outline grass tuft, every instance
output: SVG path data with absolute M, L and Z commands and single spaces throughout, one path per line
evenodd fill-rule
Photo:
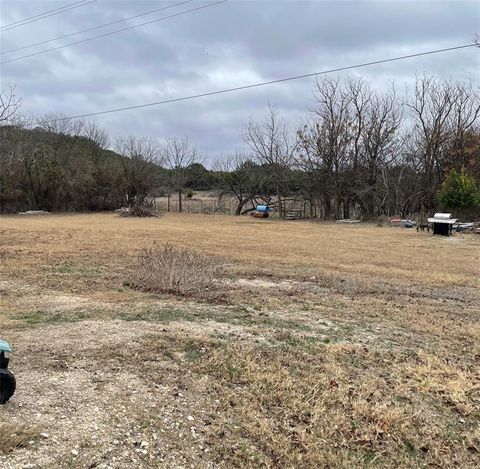
M 12 452 L 17 449 L 29 446 L 29 441 L 37 441 L 39 434 L 37 427 L 28 425 L 4 422 L 0 422 L 0 454 L 7 454 Z

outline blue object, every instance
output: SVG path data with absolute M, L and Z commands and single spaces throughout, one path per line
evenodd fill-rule
M 1 340 L 0 341 L 0 351 L 11 352 L 12 352 L 12 349 L 9 343 L 5 341 Z
M 7 341 L 0 340 L 0 404 L 4 404 L 11 398 L 15 391 L 16 387 L 16 381 L 14 376 L 8 369 L 9 360 L 12 349 L 9 343 L 5 342 Z
M 266 205 L 257 205 L 256 210 L 256 211 L 262 213 L 269 212 L 272 210 Z
M 9 343 L 5 342 L 7 341 L 0 340 L 0 369 L 7 369 L 12 349 Z

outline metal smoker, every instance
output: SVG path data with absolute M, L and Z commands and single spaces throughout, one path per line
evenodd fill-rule
M 0 404 L 3 404 L 7 402 L 15 392 L 16 385 L 16 381 L 14 375 L 8 370 L 8 366 L 10 357 L 12 350 L 10 344 L 5 341 L 0 340 Z

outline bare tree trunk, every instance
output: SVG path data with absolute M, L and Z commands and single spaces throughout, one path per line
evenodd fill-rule
M 285 215 L 284 210 L 284 206 L 282 198 L 278 185 L 277 184 L 276 193 L 277 191 L 278 205 L 279 217 L 280 219 L 284 219 Z
M 278 200 L 279 218 L 284 219 L 284 204 L 281 196 L 288 191 L 288 185 L 286 182 L 288 172 L 292 165 L 297 145 L 297 141 L 290 134 L 286 121 L 280 117 L 276 109 L 269 105 L 269 112 L 263 121 L 259 123 L 251 121 L 248 125 L 245 132 L 244 139 L 246 143 L 250 148 L 260 164 L 269 166 L 271 171 L 272 181 L 275 186 L 275 194 Z

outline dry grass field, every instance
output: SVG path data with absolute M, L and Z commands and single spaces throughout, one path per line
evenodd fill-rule
M 182 467 L 209 468 L 254 467 L 480 467 L 480 237 L 466 234 L 443 238 L 408 230 L 372 226 L 266 220 L 221 216 L 169 214 L 159 219 L 122 218 L 113 214 L 0 216 L 0 337 L 14 344 L 12 367 L 18 382 L 17 394 L 0 410 L 0 467 L 91 468 Z M 225 267 L 222 279 L 218 279 L 221 295 L 200 297 L 150 293 L 132 288 L 131 278 L 140 249 L 167 243 L 219 259 Z

